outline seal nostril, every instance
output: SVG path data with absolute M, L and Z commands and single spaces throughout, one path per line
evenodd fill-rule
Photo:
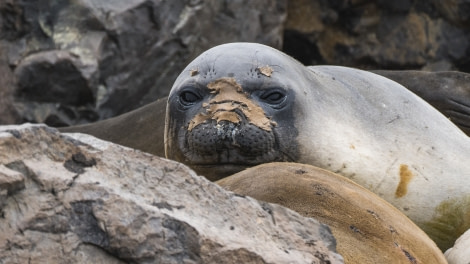
M 212 120 L 208 122 L 200 124 L 191 131 L 187 138 L 188 142 L 187 146 L 191 148 L 192 158 L 197 157 L 207 159 L 211 156 L 212 162 L 237 162 L 240 157 L 249 157 L 255 162 L 262 160 L 275 160 L 271 157 L 275 139 L 274 134 L 245 121 L 237 124 L 225 120 L 221 121 Z

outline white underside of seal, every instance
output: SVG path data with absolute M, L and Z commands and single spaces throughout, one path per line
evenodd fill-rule
M 343 175 L 353 180 L 376 193 L 403 211 L 416 222 L 424 222 L 434 217 L 436 208 L 451 197 L 470 195 L 470 139 L 450 121 L 420 98 L 397 83 L 383 77 L 367 72 L 349 68 L 334 66 L 316 66 L 310 68 L 318 82 L 312 89 L 304 91 L 309 95 L 300 98 L 305 101 L 298 105 L 298 112 L 319 111 L 323 114 L 308 114 L 309 120 L 297 121 L 300 146 L 306 146 L 301 149 L 301 162 L 315 165 Z

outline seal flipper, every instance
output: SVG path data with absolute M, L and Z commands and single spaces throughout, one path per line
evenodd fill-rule
M 414 71 L 402 71 L 380 70 L 370 71 L 399 83 L 422 98 L 446 116 L 464 132 L 470 136 L 470 74 L 454 71 L 436 72 Z
M 468 135 L 470 135 L 470 105 L 469 103 L 470 99 L 466 98 L 458 98 L 454 99 L 450 98 L 448 101 L 449 109 L 444 110 L 444 114 Z
M 91 135 L 101 139 L 156 155 L 161 157 L 165 157 L 164 148 L 164 131 L 166 106 L 167 98 L 165 97 L 130 112 L 115 117 L 89 124 L 58 128 L 61 133 L 83 133 Z

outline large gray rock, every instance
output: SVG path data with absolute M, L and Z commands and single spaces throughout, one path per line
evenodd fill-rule
M 0 263 L 238 263 L 342 263 L 341 257 L 335 253 L 335 243 L 329 229 L 311 218 L 305 218 L 294 212 L 277 205 L 258 202 L 254 199 L 235 195 L 196 175 L 184 165 L 96 139 L 82 134 L 62 135 L 57 130 L 42 126 L 0 126 Z
M 227 42 L 242 41 L 260 42 L 281 49 L 283 26 L 286 14 L 286 0 L 234 1 L 204 0 L 136 0 L 94 1 L 88 0 L 66 1 L 0 1 L 0 54 L 4 53 L 10 69 L 17 79 L 15 98 L 20 115 L 27 121 L 42 122 L 55 125 L 73 124 L 94 121 L 123 113 L 167 95 L 175 78 L 188 62 L 201 52 L 215 45 Z

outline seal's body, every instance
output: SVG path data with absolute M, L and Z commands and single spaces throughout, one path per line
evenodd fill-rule
M 469 216 L 470 205 L 470 139 L 449 120 L 420 98 L 396 82 L 372 73 L 350 68 L 334 66 L 322 66 L 306 67 L 283 53 L 263 45 L 246 43 L 234 43 L 218 46 L 205 52 L 188 65 L 175 82 L 168 99 L 165 137 L 166 154 L 168 158 L 183 162 L 211 180 L 215 180 L 255 165 L 275 161 L 292 161 L 314 165 L 343 175 L 366 187 L 393 204 L 423 228 L 444 248 L 452 245 L 454 239 L 470 227 L 470 217 L 451 223 L 448 218 Z M 460 208 L 458 212 L 446 212 L 444 208 Z
M 343 177 L 334 173 L 308 165 L 295 163 L 270 163 L 253 167 L 215 182 L 225 189 L 263 201 L 282 205 L 296 211 L 306 217 L 312 217 L 329 226 L 337 242 L 337 249 L 347 263 L 446 263 L 444 256 L 434 242 L 407 217 L 390 204 L 366 189 Z
M 442 228 L 435 237 L 442 247 L 449 247 L 455 236 L 470 227 L 470 156 L 470 139 L 450 121 L 424 101 L 400 85 L 390 80 L 368 72 L 342 67 L 318 66 L 310 68 L 315 76 L 319 90 L 313 88 L 312 95 L 299 98 L 296 105 L 300 112 L 310 111 L 327 114 L 311 114 L 306 122 L 296 122 L 296 126 L 299 131 L 298 142 L 309 142 L 309 144 L 301 144 L 301 153 L 298 162 L 311 164 L 343 175 L 371 190 L 400 209 L 432 235 L 434 228 Z M 462 219 L 452 231 L 447 233 L 445 229 L 451 226 L 450 220 L 455 217 Z M 444 207 L 462 208 L 453 215 L 443 216 L 451 211 L 445 211 Z M 443 238 L 447 234 L 453 234 L 451 238 Z

